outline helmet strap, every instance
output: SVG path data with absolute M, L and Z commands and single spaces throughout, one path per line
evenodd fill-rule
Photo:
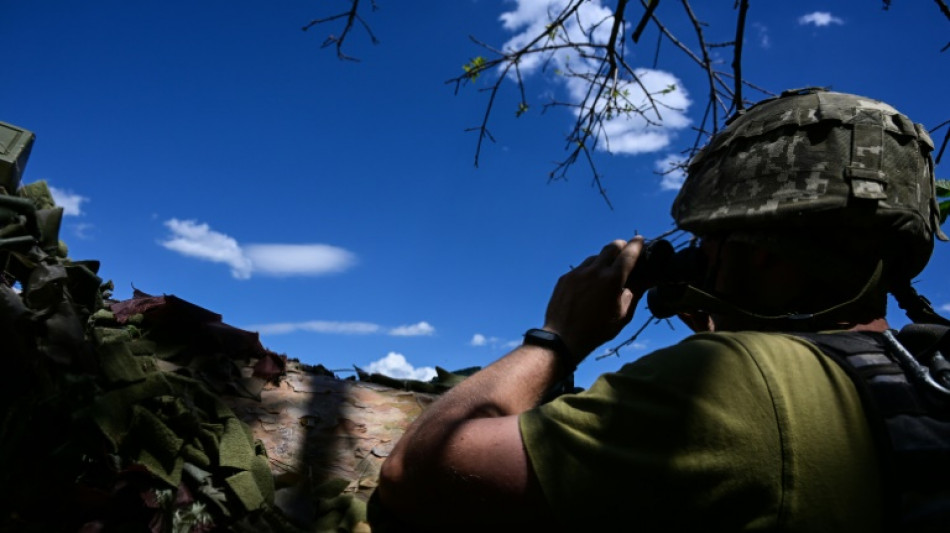
M 804 326 L 817 326 L 839 311 L 857 303 L 879 285 L 883 274 L 883 261 L 879 260 L 869 279 L 854 297 L 826 309 L 814 312 L 793 312 L 776 315 L 760 314 L 739 306 L 716 295 L 689 284 L 661 285 L 648 292 L 648 306 L 656 318 L 667 318 L 678 313 L 699 310 L 705 313 L 739 316 L 763 322 L 787 323 L 782 326 L 797 330 Z

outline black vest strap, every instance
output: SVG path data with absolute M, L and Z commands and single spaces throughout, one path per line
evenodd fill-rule
M 950 327 L 931 325 L 912 325 L 899 334 L 901 345 L 889 333 L 853 332 L 827 334 L 813 333 L 793 333 L 811 342 L 839 365 L 852 380 L 860 397 L 880 460 L 888 531 L 950 531 L 950 394 L 943 393 L 940 381 L 941 345 L 946 351 L 946 342 L 950 341 Z M 901 355 L 906 347 L 909 354 Z

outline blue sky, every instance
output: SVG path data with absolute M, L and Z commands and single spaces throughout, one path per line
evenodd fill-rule
M 436 365 L 451 369 L 487 364 L 510 348 L 527 328 L 540 326 L 549 294 L 558 276 L 614 238 L 659 234 L 671 226 L 669 211 L 678 183 L 656 173 L 657 167 L 689 145 L 703 110 L 705 78 L 684 56 L 664 42 L 658 70 L 647 75 L 655 84 L 676 83 L 673 103 L 683 110 L 667 114 L 664 127 L 643 131 L 641 123 L 616 124 L 612 155 L 600 153 L 598 161 L 614 210 L 608 209 L 582 166 L 571 170 L 569 181 L 546 182 L 554 161 L 561 159 L 572 115 L 564 109 L 540 110 L 552 95 L 567 99 L 576 89 L 548 71 L 525 67 L 529 113 L 515 119 L 518 97 L 514 84 L 503 86 L 490 127 L 497 142 L 485 145 L 478 169 L 473 164 L 476 137 L 464 129 L 479 125 L 487 98 L 488 76 L 455 95 L 447 80 L 461 73 L 463 63 L 484 52 L 469 40 L 469 34 L 499 48 L 538 23 L 547 3 L 536 0 L 401 3 L 377 0 L 380 10 L 366 15 L 381 44 L 375 46 L 358 30 L 348 38 L 346 51 L 362 61 L 345 63 L 319 44 L 338 25 L 299 31 L 309 20 L 342 10 L 346 2 L 168 1 L 164 2 L 0 0 L 0 31 L 6 43 L 0 87 L 0 119 L 34 131 L 38 137 L 23 181 L 48 180 L 67 212 L 62 235 L 74 259 L 101 259 L 101 276 L 116 282 L 116 297 L 130 297 L 133 285 L 144 292 L 173 294 L 220 313 L 229 324 L 259 330 L 265 347 L 338 370 L 357 366 L 419 372 Z M 948 22 L 931 2 L 898 2 L 886 13 L 877 2 L 752 2 L 743 74 L 771 91 L 819 84 L 884 100 L 930 128 L 950 117 L 946 98 Z M 579 384 L 688 334 L 685 326 L 653 325 L 617 358 L 586 361 L 577 372 Z M 950 251 L 941 245 L 916 286 L 939 307 L 950 312 L 946 275 Z M 695 2 L 711 40 L 728 40 L 733 29 L 732 1 Z M 630 65 L 652 67 L 657 32 L 652 26 L 628 53 Z M 659 10 L 675 34 L 689 36 L 678 2 L 666 2 Z M 617 341 L 647 320 L 643 311 Z M 639 7 L 630 7 L 629 19 L 638 19 Z M 904 323 L 896 307 L 892 322 Z

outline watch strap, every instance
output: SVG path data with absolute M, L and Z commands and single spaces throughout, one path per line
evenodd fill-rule
M 559 359 L 563 361 L 572 368 L 576 367 L 580 361 L 577 361 L 575 357 L 568 348 L 561 337 L 557 334 L 543 329 L 533 328 L 525 331 L 523 344 L 537 346 L 549 349 L 553 351 Z

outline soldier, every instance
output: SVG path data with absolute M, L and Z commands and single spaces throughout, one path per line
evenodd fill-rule
M 938 351 L 920 364 L 898 343 L 885 320 L 887 292 L 892 292 L 914 320 L 946 324 L 909 285 L 930 259 L 934 237 L 947 240 L 939 228 L 930 139 L 924 129 L 886 104 L 859 96 L 810 89 L 787 92 L 742 112 L 690 162 L 688 177 L 671 210 L 679 228 L 693 233 L 706 262 L 699 277 L 654 288 L 651 307 L 678 314 L 699 333 L 600 377 L 589 390 L 539 405 L 545 394 L 598 346 L 616 336 L 630 320 L 645 287 L 631 276 L 645 245 L 641 238 L 614 241 L 561 277 L 553 291 L 542 328 L 527 331 L 523 345 L 452 389 L 417 419 L 384 464 L 376 498 L 393 516 L 422 529 L 491 531 L 524 527 L 591 532 L 612 529 L 680 531 L 690 530 L 879 531 L 916 524 L 947 526 L 946 482 L 926 471 L 948 472 L 950 380 L 940 382 Z M 888 402 L 906 393 L 917 399 L 905 413 Z M 881 397 L 877 383 L 890 387 Z

